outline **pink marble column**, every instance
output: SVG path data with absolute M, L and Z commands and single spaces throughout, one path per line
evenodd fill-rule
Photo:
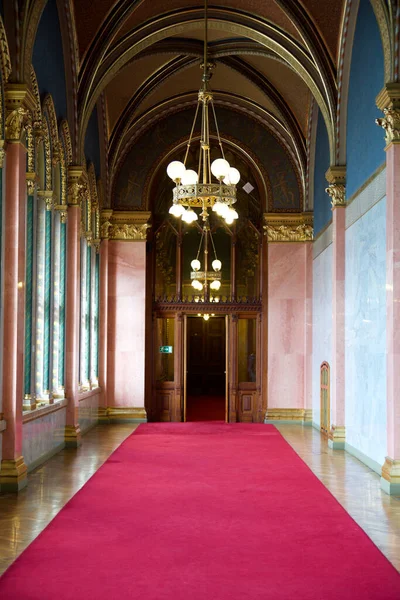
M 400 357 L 400 215 L 400 144 L 391 142 L 386 149 L 387 180 L 386 247 L 386 296 L 387 318 L 386 322 L 387 338 L 387 457 L 382 469 L 381 487 L 388 493 L 395 494 L 400 493 Z
M 107 412 L 112 420 L 120 418 L 139 420 L 146 420 L 145 401 L 145 393 L 146 295 L 146 240 L 122 241 L 110 240 L 108 248 L 108 312 L 107 335 L 108 352 L 107 357 Z M 147 332 L 148 340 L 152 332 Z
M 4 250 L 3 316 L 4 320 L 3 331 L 3 346 L 5 350 L 3 354 L 3 376 L 2 389 L 3 411 L 7 426 L 2 436 L 2 460 L 0 474 L 1 491 L 17 492 L 27 485 L 27 469 L 22 456 L 22 443 L 23 365 L 24 305 L 25 255 L 25 214 L 26 188 L 25 178 L 26 166 L 26 150 L 20 142 L 10 143 L 7 149 L 5 172 L 4 233 Z
M 345 206 L 339 205 L 333 207 L 332 223 L 333 251 L 332 310 L 332 334 L 331 397 L 331 425 L 328 444 L 332 449 L 344 449 L 345 441 Z
M 81 444 L 81 435 L 78 416 L 79 410 L 78 386 L 79 374 L 79 333 L 80 311 L 80 226 L 81 212 L 79 204 L 71 204 L 68 208 L 67 233 L 67 279 L 66 302 L 66 351 L 65 392 L 68 402 L 65 435 L 65 442 L 67 446 L 76 447 Z
M 313 281 L 313 249 L 312 242 L 304 242 L 305 262 L 305 308 L 304 353 L 304 396 L 305 422 L 312 422 L 312 336 L 313 334 L 312 327 Z
M 100 288 L 99 311 L 100 322 L 99 323 L 99 385 L 101 389 L 100 400 L 100 405 L 101 409 L 107 409 L 107 328 L 108 306 L 108 250 L 109 240 L 105 239 L 101 241 L 100 250 Z

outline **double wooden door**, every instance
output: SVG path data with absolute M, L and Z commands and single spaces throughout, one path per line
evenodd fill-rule
M 201 315 L 179 313 L 154 317 L 151 390 L 146 393 L 148 418 L 154 421 L 185 421 L 188 395 L 225 396 L 225 420 L 231 422 L 261 422 L 265 415 L 265 409 L 262 391 L 263 387 L 261 369 L 263 349 L 261 343 L 261 323 L 260 314 L 232 314 L 211 316 L 206 322 Z M 161 349 L 172 346 L 171 354 L 162 354 Z

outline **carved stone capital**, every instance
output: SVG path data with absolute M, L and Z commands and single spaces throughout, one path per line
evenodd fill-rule
M 313 240 L 313 218 L 311 214 L 307 213 L 294 214 L 276 213 L 268 213 L 264 215 L 264 226 L 263 224 L 264 233 L 267 237 L 268 242 L 307 242 Z
M 400 84 L 396 83 L 388 83 L 379 94 L 376 99 L 377 107 L 383 112 L 384 117 L 375 120 L 376 124 L 383 128 L 385 132 L 385 140 L 387 145 L 400 142 Z
M 147 229 L 152 226 L 148 222 L 151 216 L 151 212 L 127 211 L 102 211 L 101 216 L 101 237 L 105 239 L 131 241 L 145 241 L 147 238 Z

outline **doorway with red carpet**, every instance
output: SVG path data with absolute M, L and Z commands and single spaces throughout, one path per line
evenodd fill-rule
M 224 316 L 212 316 L 207 320 L 198 316 L 188 316 L 187 320 L 186 393 L 186 421 L 223 421 L 226 417 L 226 325 Z

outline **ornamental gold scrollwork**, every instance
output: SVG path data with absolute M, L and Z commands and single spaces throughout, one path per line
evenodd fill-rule
M 385 117 L 376 119 L 375 123 L 385 130 L 385 140 L 387 144 L 400 141 L 400 108 L 386 107 L 382 109 Z
M 110 226 L 108 234 L 110 239 L 115 240 L 146 240 L 147 234 L 147 229 L 151 226 L 145 222 L 144 224 L 120 224 L 122 225 L 115 224 Z
M 308 224 L 302 224 L 297 226 L 283 225 L 264 225 L 264 229 L 266 233 L 269 242 L 304 242 L 313 240 L 313 227 Z
M 331 183 L 325 190 L 327 194 L 331 197 L 331 203 L 332 207 L 342 206 L 346 206 L 346 190 L 345 185 L 337 183 Z
M 68 204 L 73 205 L 79 205 L 81 200 L 82 188 L 83 188 L 82 184 L 78 181 L 77 180 L 73 180 L 68 182 Z

